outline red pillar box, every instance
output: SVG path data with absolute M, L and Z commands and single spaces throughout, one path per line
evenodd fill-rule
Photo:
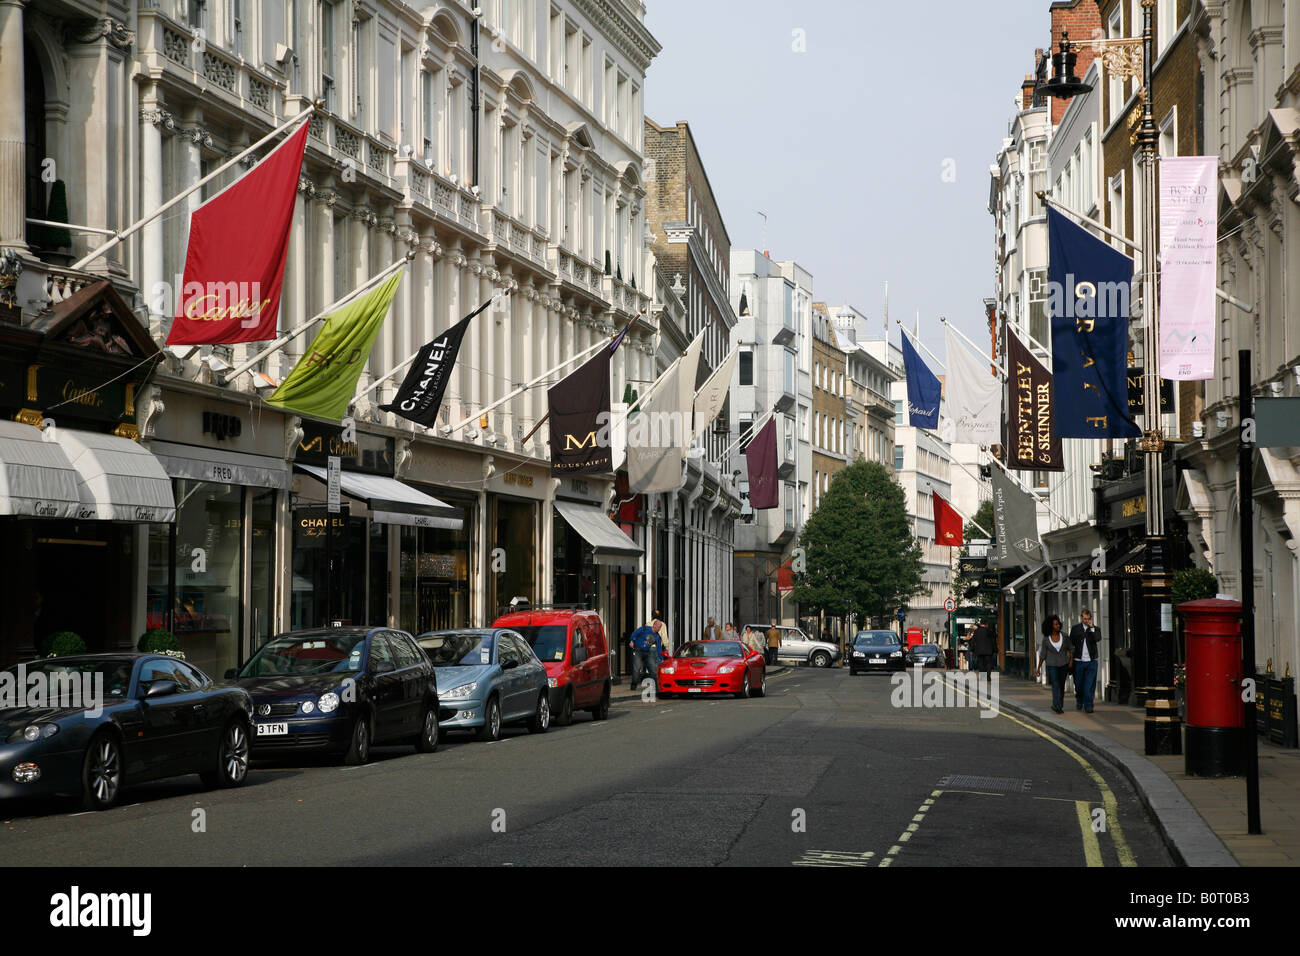
M 1178 610 L 1184 615 L 1187 651 L 1185 696 L 1187 706 L 1185 760 L 1185 773 L 1190 776 L 1214 777 L 1239 776 L 1244 772 L 1245 749 L 1242 674 L 1242 652 L 1240 628 L 1241 604 L 1235 601 L 1208 599 L 1180 604 Z

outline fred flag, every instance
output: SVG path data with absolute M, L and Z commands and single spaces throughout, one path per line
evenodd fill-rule
M 340 422 L 347 411 L 381 325 L 387 314 L 404 270 L 400 269 L 379 286 L 343 306 L 328 316 L 321 331 L 284 381 L 266 401 L 270 404 L 298 413 Z
M 267 340 L 276 338 L 283 272 L 308 127 L 307 123 L 244 176 L 199 207 L 191 217 L 184 277 L 167 345 L 227 344 Z
M 963 545 L 963 537 L 962 520 L 960 514 L 949 505 L 937 492 L 932 492 L 935 529 L 935 543 L 942 546 L 958 547 Z

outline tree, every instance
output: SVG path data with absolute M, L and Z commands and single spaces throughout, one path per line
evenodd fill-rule
M 971 521 L 967 521 L 964 527 L 963 541 L 969 541 L 974 538 L 983 539 L 986 535 L 977 525 L 992 531 L 994 524 L 994 512 L 992 500 L 986 500 L 980 505 Z M 954 597 L 959 603 L 979 587 L 981 574 L 963 574 L 959 572 L 953 577 L 953 587 Z M 959 558 L 969 557 L 969 546 L 963 546 L 959 554 Z
M 921 552 L 909 524 L 904 491 L 891 471 L 879 463 L 860 460 L 835 474 L 816 512 L 808 518 L 798 541 L 803 553 L 802 569 L 796 561 L 794 599 L 835 616 L 855 615 L 860 621 L 890 615 L 895 608 L 923 590 Z

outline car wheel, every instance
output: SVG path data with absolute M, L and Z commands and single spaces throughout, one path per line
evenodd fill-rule
M 484 713 L 484 723 L 477 731 L 477 738 L 481 741 L 495 741 L 500 739 L 501 731 L 501 714 L 499 704 L 495 695 L 488 698 Z
M 609 713 L 610 703 L 610 686 L 607 681 L 603 688 L 601 700 L 597 707 L 589 709 L 593 719 L 598 721 L 607 719 Z
M 741 690 L 735 695 L 739 699 L 746 699 L 750 697 L 750 686 L 748 670 L 746 669 L 743 678 Z
M 555 717 L 554 723 L 558 726 L 568 726 L 572 723 L 573 715 L 573 696 L 571 690 L 564 695 L 561 711 Z
M 528 722 L 527 726 L 530 733 L 540 734 L 547 731 L 551 722 L 551 715 L 547 690 L 543 690 L 539 695 L 538 704 L 535 714 Z
M 823 668 L 829 667 L 831 660 L 830 655 L 824 651 L 817 651 L 812 656 L 810 662 L 814 667 Z
M 751 688 L 751 697 L 760 698 L 765 695 L 765 670 L 760 676 L 757 687 Z
M 367 763 L 370 757 L 370 727 L 368 717 L 363 714 L 357 717 L 353 725 L 349 747 L 345 755 L 344 762 L 349 765 L 359 765 Z
M 435 752 L 442 737 L 442 733 L 439 726 L 436 707 L 431 707 L 425 713 L 422 720 L 422 730 L 417 742 L 417 751 L 421 753 L 431 753 Z
M 247 725 L 236 718 L 230 722 L 222 733 L 216 756 L 216 769 L 200 772 L 201 779 L 210 788 L 232 788 L 240 786 L 246 782 L 249 767 L 250 745 Z
M 83 804 L 87 810 L 104 810 L 114 805 L 121 788 L 123 763 L 119 742 L 109 733 L 105 732 L 95 736 L 88 746 L 83 764 L 82 782 Z

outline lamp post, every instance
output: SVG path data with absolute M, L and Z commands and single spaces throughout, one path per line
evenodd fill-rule
M 1160 420 L 1160 381 L 1157 357 L 1159 320 L 1156 281 L 1157 249 L 1157 193 L 1158 131 L 1155 124 L 1152 96 L 1153 35 L 1152 12 L 1156 0 L 1141 0 L 1143 14 L 1142 117 L 1137 136 L 1142 183 L 1141 222 L 1141 296 L 1143 320 L 1143 404 L 1144 429 L 1139 446 L 1144 454 L 1146 558 L 1142 575 L 1144 632 L 1147 639 L 1147 673 L 1145 754 L 1181 754 L 1181 732 L 1172 685 L 1173 618 L 1167 558 L 1164 503 L 1164 437 Z M 1039 88 L 1042 93 L 1064 99 L 1092 89 L 1074 76 L 1075 55 L 1065 33 L 1053 58 L 1053 76 Z

